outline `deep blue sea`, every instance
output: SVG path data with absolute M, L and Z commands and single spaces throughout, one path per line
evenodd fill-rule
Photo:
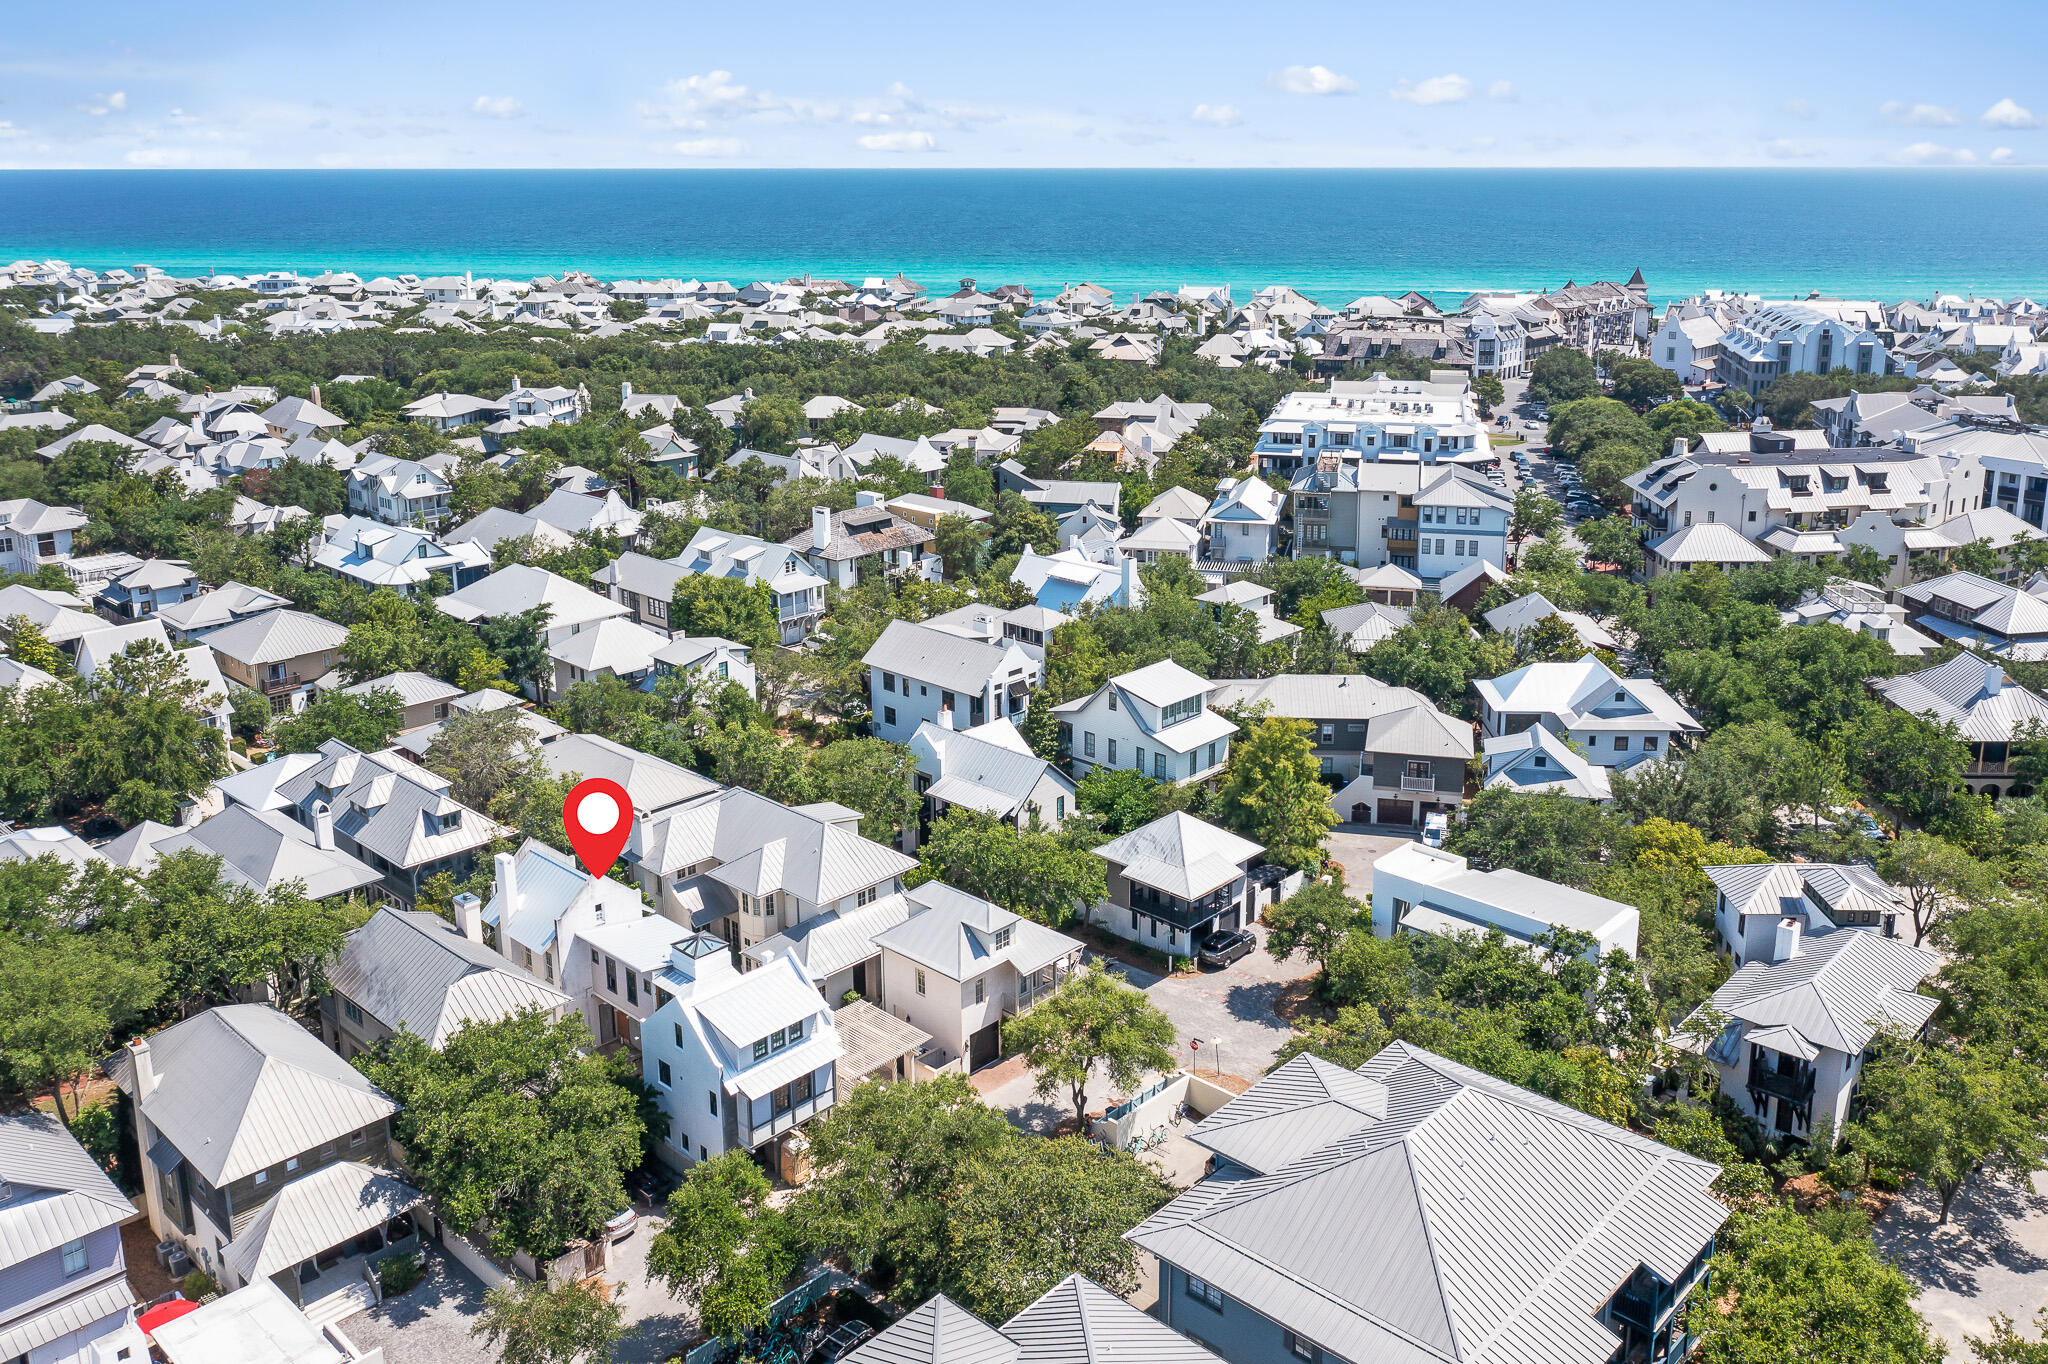
M 928 287 L 1019 282 L 1041 289 L 1089 279 L 1119 292 L 1229 282 L 1241 298 L 1256 287 L 1283 282 L 1337 306 L 1364 292 L 1539 288 L 1642 271 L 1659 301 L 1713 287 L 1900 300 L 1944 290 L 2048 296 L 2048 170 L 1682 170 L 138 171 L 0 172 L 0 259 L 57 257 L 91 267 L 155 265 L 174 272 L 279 268 L 532 275 L 581 267 L 601 277 L 783 278 L 805 272 L 850 279 L 902 271 Z

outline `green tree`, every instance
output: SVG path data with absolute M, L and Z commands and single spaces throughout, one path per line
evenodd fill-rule
M 62 932 L 36 942 L 0 934 L 0 1066 L 13 1086 L 27 1093 L 50 1085 L 58 1115 L 68 1121 L 64 1099 L 64 1084 L 73 1084 L 112 1049 L 117 1029 L 151 1009 L 164 991 L 161 965 L 108 935 Z
M 2048 1160 L 2048 1140 L 2041 1123 L 2048 1114 L 2048 1090 L 2038 1069 L 2018 1057 L 1981 1045 L 1957 1047 L 1896 1037 L 1882 1045 L 1878 1058 L 1865 1066 L 1858 1089 L 1862 1113 L 1844 1129 L 1849 1146 L 1878 1168 L 1923 1177 L 1939 1196 L 1939 1222 L 1946 1224 L 1955 1197 L 1969 1177 L 1981 1173 L 2024 1179 Z
M 1987 899 L 1997 890 L 1995 874 L 1981 860 L 1959 846 L 1936 835 L 1909 830 L 1882 847 L 1878 861 L 1884 879 L 1900 891 L 1909 908 L 1914 945 L 1923 944 L 1938 915 Z
M 478 626 L 478 633 L 488 653 L 503 661 L 510 680 L 527 688 L 537 697 L 545 688 L 553 668 L 547 649 L 547 622 L 553 610 L 549 605 L 541 604 L 514 615 L 487 618 Z
M 734 1150 L 694 1167 L 667 1202 L 667 1223 L 648 1245 L 647 1278 L 663 1282 L 673 1296 L 697 1300 L 704 1334 L 728 1340 L 739 1340 L 748 1330 L 766 1324 L 773 1299 L 795 1265 L 782 1213 L 769 1206 L 770 1183 L 748 1152 Z
M 2024 1337 L 2017 1333 L 2012 1317 L 2003 1313 L 1993 1313 L 1988 1337 L 1967 1336 L 1966 1340 L 1980 1364 L 2048 1364 L 2048 1308 L 2042 1308 L 2034 1318 L 2034 1338 Z
M 946 515 L 938 518 L 934 525 L 935 551 L 941 555 L 945 577 L 953 581 L 971 576 L 979 571 L 989 537 L 988 531 L 974 520 L 961 515 Z
M 1097 815 L 1101 822 L 1101 834 L 1113 838 L 1149 823 L 1160 815 L 1160 784 L 1133 770 L 1094 767 L 1077 784 L 1076 803 L 1079 808 Z
M 1165 1204 L 1173 1193 L 1154 1170 L 1127 1153 L 1104 1156 L 1093 1143 L 1075 1135 L 1051 1140 L 1014 1139 L 1000 1160 L 983 1163 L 964 1184 L 946 1224 L 949 1257 L 954 1262 L 948 1294 L 987 1320 L 1003 1320 L 1023 1309 L 1070 1274 L 1080 1273 L 1120 1296 L 1136 1290 L 1139 1278 L 1136 1249 L 1124 1234 Z
M 327 691 L 317 696 L 298 714 L 279 719 L 275 726 L 275 744 L 281 753 L 312 753 L 330 738 L 337 738 L 366 753 L 384 749 L 404 726 L 404 703 L 396 692 L 382 687 L 363 692 Z
M 1034 1009 L 1010 1021 L 1004 1028 L 1005 1044 L 1020 1053 L 1036 1077 L 1036 1094 L 1048 1098 L 1065 1088 L 1073 1103 L 1078 1128 L 1086 1130 L 1086 1096 L 1092 1073 L 1100 1070 L 1118 1088 L 1134 1092 L 1146 1073 L 1173 1069 L 1176 1034 L 1173 1023 L 1146 995 L 1105 970 L 1086 970 L 1073 975 Z
M 1923 820 L 1945 807 L 1961 789 L 1963 771 L 1970 753 L 1953 726 L 1886 706 L 1873 706 L 1844 728 L 1840 739 L 1846 770 L 1868 795 L 1900 815 Z
M 224 735 L 206 725 L 200 709 L 208 703 L 201 684 L 187 673 L 181 656 L 146 641 L 133 644 L 79 684 L 84 699 L 72 738 L 76 745 L 63 768 L 63 791 L 80 804 L 103 799 L 110 813 L 130 824 L 148 818 L 167 823 L 174 819 L 177 805 L 226 773 Z
M 1467 857 L 1477 870 L 1507 868 L 1566 885 L 1584 885 L 1598 870 L 1601 855 L 1615 835 L 1610 817 L 1597 805 L 1555 791 L 1520 793 L 1501 786 L 1482 789 L 1466 807 L 1464 818 L 1452 826 L 1445 848 Z
M 8 618 L 5 624 L 8 654 L 22 665 L 39 669 L 54 676 L 61 676 L 64 671 L 64 658 L 58 649 L 48 640 L 39 627 L 25 617 L 17 615 Z
M 1499 637 L 1479 638 L 1462 614 L 1442 602 L 1426 602 L 1412 609 L 1409 623 L 1370 648 L 1360 659 L 1361 672 L 1391 685 L 1413 688 L 1450 713 L 1470 712 L 1470 686 L 1475 678 L 1499 676 L 1512 668 L 1512 648 Z
M 1369 927 L 1366 908 L 1331 882 L 1318 880 L 1265 911 L 1266 949 L 1276 960 L 1285 961 L 1299 952 L 1319 969 L 1325 969 L 1334 953 L 1355 933 Z
M 497 1351 L 502 1364 L 593 1364 L 611 1359 L 613 1349 L 626 1333 L 622 1301 L 607 1297 L 596 1284 L 574 1281 L 555 1286 L 546 1282 L 514 1279 L 487 1290 L 483 1311 L 468 1333 Z
M 1473 380 L 1473 391 L 1480 404 L 1482 416 L 1491 417 L 1494 411 L 1505 403 L 1504 385 L 1496 374 L 1479 374 Z
M 807 428 L 802 408 L 794 398 L 779 396 L 760 396 L 747 401 L 740 411 L 739 425 L 751 447 L 772 453 L 786 453 Z
M 808 761 L 812 789 L 819 799 L 834 801 L 861 813 L 861 834 L 884 845 L 894 842 L 898 831 L 916 822 L 922 802 L 915 782 L 917 762 L 908 748 L 875 737 L 837 740 L 812 753 Z
M 622 1177 L 640 1161 L 642 1127 L 632 1092 L 619 1082 L 629 1069 L 626 1057 L 590 1054 L 591 1037 L 579 1016 L 554 1020 L 538 1010 L 526 1010 L 490 1023 L 465 1023 L 439 1051 L 405 1031 L 354 1063 L 401 1106 L 393 1132 L 406 1149 L 409 1166 L 458 1231 L 486 1231 L 494 1248 L 552 1260 L 570 1241 L 600 1234 L 605 1221 L 627 1202 Z
M 1581 460 L 1601 445 L 1616 443 L 1636 449 L 1645 462 L 1662 452 L 1658 438 L 1645 420 L 1622 403 L 1607 398 L 1587 397 L 1552 409 L 1548 432 L 1552 448 L 1570 459 Z
M 1939 1364 L 1944 1352 L 1912 1305 L 1918 1290 L 1897 1268 L 1879 1256 L 1867 1235 L 1849 1226 L 1810 1222 L 1788 1206 L 1777 1206 L 1752 1216 L 1739 1214 L 1723 1228 L 1709 1278 L 1695 1290 L 1691 1310 L 1703 1364 L 1841 1364 Z
M 1583 352 L 1567 346 L 1557 346 L 1543 353 L 1530 365 L 1528 393 L 1532 400 L 1549 405 L 1555 405 L 1596 396 L 1601 390 L 1592 360 Z
M 1619 504 L 1627 500 L 1626 480 L 1646 466 L 1649 461 L 1640 447 L 1617 441 L 1609 441 L 1596 446 L 1583 457 L 1580 463 L 1581 476 L 1587 489 L 1610 504 Z
M 544 771 L 537 744 L 520 707 L 504 707 L 496 709 L 457 712 L 444 723 L 423 757 L 423 765 L 450 781 L 450 794 L 456 800 L 474 809 L 490 811 L 506 790 L 539 776 Z
M 1516 492 L 1509 532 L 1510 539 L 1517 549 L 1526 539 L 1547 537 L 1562 526 L 1563 510 L 1556 501 L 1532 487 L 1524 487 Z
M 1322 781 L 1308 722 L 1282 717 L 1268 717 L 1240 735 L 1233 745 L 1217 805 L 1219 823 L 1264 847 L 1268 861 L 1308 871 L 1320 868 L 1325 858 L 1322 845 L 1324 834 L 1339 821 L 1330 803 L 1330 788 Z
M 1890 567 L 1885 557 L 1869 546 L 1860 544 L 1849 546 L 1839 560 L 1839 568 L 1842 576 L 1875 586 L 1883 586 L 1889 577 Z
M 1646 359 L 1624 358 L 1610 366 L 1608 373 L 1613 398 L 1643 412 L 1659 399 L 1672 400 L 1679 398 L 1684 389 L 1676 374 Z
M 1958 546 L 1948 554 L 1948 568 L 1952 571 L 1970 572 L 1986 578 L 1996 578 L 2006 567 L 2005 558 L 1989 540 L 1979 539 Z
M 678 579 L 671 606 L 671 622 L 675 629 L 691 636 L 716 636 L 760 650 L 778 646 L 781 636 L 773 591 L 764 583 L 748 583 L 743 580 L 694 575 Z
M 956 805 L 937 821 L 919 850 L 921 879 L 937 879 L 1036 921 L 1055 927 L 1065 923 L 1084 907 L 1102 901 L 1106 894 L 1106 864 L 1091 852 L 1068 847 L 1056 836 L 1018 828 L 1000 820 Z
M 989 527 L 988 552 L 995 560 L 1018 554 L 1028 545 L 1043 553 L 1050 553 L 1058 549 L 1058 528 L 1053 519 L 1013 491 L 998 494 Z
M 246 741 L 263 732 L 272 722 L 274 715 L 270 701 L 261 693 L 251 688 L 231 685 L 229 696 L 231 729 Z

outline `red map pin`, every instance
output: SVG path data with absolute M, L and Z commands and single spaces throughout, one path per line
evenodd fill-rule
M 608 779 L 592 778 L 580 782 L 568 793 L 563 808 L 565 831 L 579 859 L 594 878 L 602 878 L 617 860 L 630 834 L 632 805 L 630 797 L 622 786 Z

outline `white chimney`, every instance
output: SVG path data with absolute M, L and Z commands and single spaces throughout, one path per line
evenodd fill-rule
M 1984 665 L 1982 693 L 1987 697 L 1994 697 L 2000 694 L 2005 678 L 2002 668 L 1998 663 L 1986 661 Z
M 150 1040 L 146 1037 L 136 1037 L 129 1042 L 128 1046 L 134 1080 L 134 1100 L 139 1103 L 157 1087 L 157 1077 L 154 1071 Z
M 494 856 L 495 888 L 495 897 L 501 905 L 500 923 L 509 923 L 517 901 L 516 859 L 512 853 L 499 852 Z
M 1801 949 L 1801 927 L 1798 921 L 1789 917 L 1780 920 L 1776 926 L 1773 954 L 1773 963 L 1788 961 L 1799 957 Z
M 452 898 L 451 906 L 455 923 L 464 938 L 480 945 L 484 941 L 482 913 L 482 904 L 478 896 L 472 893 L 463 893 Z
M 1687 452 L 1687 444 L 1684 436 L 1674 436 L 1672 444 L 1672 457 L 1683 457 Z
M 812 541 L 814 550 L 822 551 L 829 545 L 831 538 L 831 511 L 822 507 L 812 507 Z
M 951 707 L 942 705 L 937 722 L 941 728 L 950 731 L 955 729 L 953 712 Z
M 310 401 L 315 407 L 322 406 L 322 396 L 320 386 L 316 383 L 310 386 Z
M 622 403 L 631 399 L 633 395 L 633 388 L 631 382 L 628 380 L 621 382 L 621 389 Z
M 180 370 L 182 369 L 177 352 L 172 352 L 169 357 L 169 365 L 174 370 Z
M 1139 580 L 1139 570 L 1135 557 L 1125 556 L 1122 562 L 1119 595 L 1121 604 L 1134 609 L 1138 606 Z
M 323 850 L 333 851 L 336 847 L 331 809 L 325 802 L 316 801 L 312 807 L 314 841 L 315 846 Z
M 856 490 L 856 507 L 868 507 L 880 505 L 883 501 L 883 495 L 879 490 L 865 489 Z

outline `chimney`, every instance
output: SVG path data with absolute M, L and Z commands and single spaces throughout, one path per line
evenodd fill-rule
M 950 705 L 942 705 L 937 722 L 941 728 L 951 732 L 955 728 L 953 712 Z
M 1138 606 L 1139 582 L 1139 571 L 1135 557 L 1125 556 L 1122 562 L 1120 578 L 1119 598 L 1121 604 L 1134 609 Z
M 169 365 L 174 370 L 181 370 L 182 367 L 180 363 L 178 354 L 174 352 L 169 355 Z
M 831 538 L 831 511 L 822 507 L 812 507 L 812 543 L 815 550 L 822 551 L 829 545 Z
M 1982 692 L 1987 697 L 1994 697 L 2000 694 L 2005 678 L 2002 668 L 1998 663 L 1988 661 L 1984 663 Z
M 943 484 L 932 484 L 928 490 L 928 495 L 933 498 L 943 500 L 946 495 Z
M 480 944 L 484 941 L 482 914 L 482 904 L 478 896 L 472 893 L 463 893 L 452 898 L 451 907 L 455 923 L 464 938 L 471 942 Z
M 322 406 L 322 396 L 320 386 L 316 383 L 310 386 L 310 401 L 315 407 Z
M 517 899 L 517 884 L 514 854 L 501 852 L 494 856 L 495 888 L 495 897 L 501 905 L 500 921 L 508 923 Z
M 622 403 L 629 401 L 633 395 L 633 388 L 631 382 L 628 380 L 621 382 L 621 391 Z
M 1780 920 L 1776 926 L 1773 953 L 1773 964 L 1798 958 L 1801 950 L 1801 927 L 1798 921 L 1789 917 Z
M 140 1036 L 131 1040 L 128 1046 L 134 1080 L 134 1100 L 139 1103 L 155 1090 L 157 1084 L 157 1077 L 154 1070 L 150 1040 Z
M 333 851 L 336 847 L 331 809 L 325 802 L 316 801 L 312 806 L 314 845 L 322 850 Z
M 1682 457 L 1687 454 L 1687 444 L 1684 436 L 1673 436 L 1672 453 L 1673 458 Z

